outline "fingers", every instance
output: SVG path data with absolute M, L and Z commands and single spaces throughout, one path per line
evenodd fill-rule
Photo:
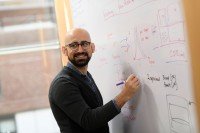
M 133 74 L 131 74 L 127 79 L 126 81 L 131 81 L 135 79 L 137 77 Z
M 132 78 L 132 81 L 135 83 L 140 80 L 134 75 Z
M 135 76 L 134 76 L 132 80 L 133 82 L 137 87 L 140 86 L 140 82 L 138 78 Z
M 136 75 L 132 74 L 127 78 L 127 81 L 131 80 L 135 78 L 135 76 Z
M 138 79 L 135 83 L 136 86 L 140 86 L 140 83 Z
M 140 82 L 138 78 L 137 79 L 136 75 L 132 74 L 127 78 L 126 82 L 133 85 L 137 87 L 140 86 Z

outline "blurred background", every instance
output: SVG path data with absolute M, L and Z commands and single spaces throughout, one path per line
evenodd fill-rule
M 50 83 L 62 66 L 59 46 L 58 35 L 55 13 L 54 0 L 0 0 L 0 133 L 58 133 L 59 130 L 49 107 L 48 92 Z

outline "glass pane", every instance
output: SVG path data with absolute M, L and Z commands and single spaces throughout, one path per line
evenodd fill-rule
M 16 130 L 20 127 L 20 131 L 22 131 L 29 126 L 25 127 L 24 126 L 29 124 L 20 125 L 18 122 L 27 118 L 27 122 L 37 124 L 31 127 L 42 127 L 37 123 L 42 119 L 28 119 L 29 115 L 25 115 L 25 112 L 35 111 L 34 114 L 43 115 L 38 113 L 43 109 L 49 109 L 48 92 L 50 83 L 62 66 L 61 62 L 60 47 L 57 34 L 57 26 L 55 18 L 54 4 L 54 0 L 0 0 L 0 122 L 2 117 L 7 116 L 14 115 L 16 122 Z M 40 129 L 29 129 L 29 133 L 40 131 Z M 5 124 L 1 124 L 1 130 L 7 128 Z M 20 112 L 20 117 L 15 118 Z M 46 130 L 50 131 L 52 128 Z
M 16 46 L 37 46 L 41 45 L 41 43 L 44 45 L 49 45 L 50 42 L 58 40 L 57 39 L 57 32 L 55 20 L 54 9 L 54 5 L 52 0 L 1 0 L 0 3 L 0 36 L 1 34 L 0 43 L 0 48 L 4 48 L 13 47 L 19 48 Z
M 14 119 L 8 119 L 0 121 L 0 133 L 12 133 L 16 132 L 15 122 Z

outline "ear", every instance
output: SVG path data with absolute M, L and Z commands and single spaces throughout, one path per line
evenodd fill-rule
M 91 44 L 92 52 L 93 54 L 95 50 L 95 46 L 94 43 Z
M 63 54 L 67 56 L 68 54 L 67 48 L 64 46 L 62 46 L 61 49 Z

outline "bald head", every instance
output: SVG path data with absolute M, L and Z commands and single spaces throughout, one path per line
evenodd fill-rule
M 65 44 L 68 44 L 72 42 L 79 42 L 83 40 L 90 42 L 91 42 L 90 34 L 85 29 L 79 28 L 75 28 L 66 33 L 65 40 Z
M 79 68 L 87 68 L 87 65 L 91 58 L 94 51 L 95 51 L 95 47 L 94 43 L 91 43 L 91 39 L 89 33 L 84 29 L 79 28 L 75 28 L 66 33 L 65 40 L 65 46 L 62 46 L 62 50 L 64 55 L 68 56 L 69 61 L 75 66 Z M 84 43 L 86 42 L 87 44 L 86 46 Z M 74 44 L 79 44 L 75 46 Z M 84 46 L 82 45 L 84 44 Z

